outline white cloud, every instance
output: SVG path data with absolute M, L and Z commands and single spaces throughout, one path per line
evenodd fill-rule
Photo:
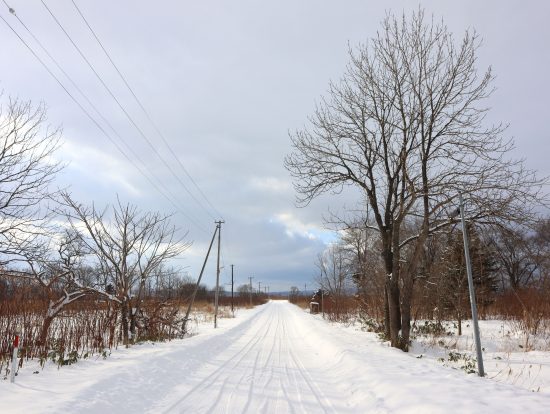
M 332 231 L 325 229 L 317 224 L 313 223 L 307 223 L 302 221 L 292 213 L 284 212 L 273 215 L 275 216 L 269 222 L 275 222 L 283 225 L 285 229 L 285 233 L 288 237 L 293 238 L 297 236 L 306 238 L 313 241 L 321 241 L 325 243 L 329 243 L 334 239 L 335 235 Z
M 57 155 L 63 160 L 70 160 L 67 169 L 74 170 L 90 179 L 99 181 L 106 187 L 111 187 L 115 189 L 120 188 L 127 192 L 133 196 L 141 196 L 141 191 L 132 181 L 135 169 L 113 154 L 103 151 L 97 147 L 87 146 L 80 143 L 76 144 L 70 141 L 66 141 Z
M 263 192 L 276 193 L 283 193 L 288 192 L 291 188 L 291 184 L 287 181 L 280 178 L 274 177 L 252 177 L 249 182 L 249 184 L 252 188 Z

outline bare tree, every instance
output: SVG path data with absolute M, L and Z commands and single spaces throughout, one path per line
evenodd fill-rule
M 343 246 L 339 244 L 332 244 L 323 253 L 319 254 L 316 263 L 320 273 L 316 281 L 322 290 L 329 293 L 334 303 L 333 309 L 336 319 L 339 319 L 344 311 L 344 301 L 351 288 L 353 268 L 353 259 L 349 251 Z
M 244 297 L 248 297 L 253 291 L 251 288 L 249 284 L 241 284 L 237 289 L 239 296 Z
M 43 104 L 33 108 L 30 102 L 22 102 L 16 99 L 8 98 L 6 103 L 0 93 L 0 146 L 0 265 L 4 266 L 13 260 L 23 260 L 24 252 L 33 250 L 39 243 L 38 239 L 44 234 L 49 212 L 44 203 L 52 194 L 49 187 L 56 174 L 63 166 L 52 157 L 60 144 L 61 135 L 59 129 L 50 129 L 46 124 L 46 110 Z
M 289 291 L 289 302 L 292 303 L 297 303 L 300 296 L 300 291 L 296 286 L 292 286 Z
M 442 249 L 441 256 L 439 261 L 437 291 L 439 306 L 439 312 L 446 310 L 451 311 L 457 319 L 458 335 L 462 335 L 462 322 L 469 307 L 468 296 L 469 296 L 462 236 L 458 231 L 452 231 L 447 236 L 447 241 Z M 473 226 L 469 226 L 470 254 L 474 277 L 473 281 L 476 287 L 476 293 L 477 301 L 487 305 L 493 300 L 494 293 L 497 289 L 497 280 L 496 273 L 498 267 L 494 249 L 489 243 L 484 243 L 480 238 L 478 230 Z
M 521 162 L 508 159 L 507 154 L 512 148 L 512 142 L 501 138 L 504 129 L 501 125 L 487 126 L 485 120 L 488 109 L 483 102 L 491 95 L 493 75 L 490 69 L 480 76 L 476 68 L 476 54 L 481 42 L 475 32 L 467 31 L 458 44 L 444 24 L 425 18 L 423 10 L 419 10 L 408 18 L 388 15 L 383 22 L 381 31 L 369 43 L 350 50 L 350 62 L 340 83 L 330 83 L 328 97 L 322 99 L 309 121 L 311 126 L 290 135 L 294 151 L 285 158 L 285 165 L 292 175 L 300 204 L 306 205 L 317 196 L 328 191 L 340 192 L 345 185 L 352 185 L 362 189 L 381 239 L 381 254 L 385 264 L 387 309 L 386 330 L 393 346 L 408 350 L 414 281 L 429 235 L 449 225 L 448 212 L 456 206 L 458 192 L 462 192 L 466 200 L 468 220 L 523 219 L 539 197 L 543 182 L 524 168 Z M 418 230 L 411 236 L 404 236 L 403 226 L 412 221 Z M 402 255 L 404 247 L 409 250 L 406 258 Z
M 539 264 L 537 260 L 537 245 L 534 238 L 529 236 L 525 227 L 511 225 L 509 226 L 496 228 L 492 233 L 491 242 L 495 247 L 495 251 L 498 258 L 500 270 L 506 284 L 516 291 L 521 288 L 528 286 L 535 279 Z
M 373 223 L 369 223 L 367 217 L 363 211 L 354 211 L 351 217 L 347 219 L 343 219 L 332 213 L 330 220 L 325 220 L 329 225 L 334 226 L 339 230 L 341 248 L 345 250 L 349 257 L 349 271 L 352 280 L 357 290 L 357 297 L 362 313 L 371 315 L 376 314 L 380 316 L 383 312 L 383 304 L 377 299 L 383 296 L 385 280 L 383 263 L 379 254 L 380 244 L 379 233 L 372 229 Z
M 38 338 L 38 344 L 44 354 L 47 350 L 48 345 L 47 340 L 50 327 L 55 318 L 65 310 L 67 306 L 87 296 L 91 295 L 113 301 L 117 301 L 117 299 L 104 290 L 102 286 L 97 286 L 89 277 L 86 267 L 83 262 L 86 255 L 86 248 L 80 241 L 79 235 L 72 231 L 65 229 L 65 233 L 59 234 L 59 242 L 54 236 L 49 239 L 41 238 L 42 244 L 24 253 L 26 266 L 11 270 L 2 274 L 3 277 L 18 280 L 25 280 L 38 287 L 42 295 L 47 298 L 48 305 L 46 310 Z
M 128 204 L 124 206 L 118 199 L 118 204 L 112 207 L 112 220 L 106 217 L 107 210 L 99 211 L 94 207 L 86 207 L 74 201 L 66 192 L 62 197 L 68 208 L 67 217 L 72 228 L 82 236 L 81 241 L 97 259 L 104 274 L 109 275 L 114 288 L 114 294 L 120 303 L 121 325 L 124 344 L 129 345 L 129 335 L 135 335 L 136 317 L 139 313 L 141 300 L 145 292 L 146 282 L 160 266 L 168 260 L 181 254 L 190 244 L 176 237 L 176 228 L 171 225 L 168 216 L 157 213 L 142 213 L 135 207 Z

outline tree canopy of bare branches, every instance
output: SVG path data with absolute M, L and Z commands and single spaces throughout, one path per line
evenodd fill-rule
M 34 107 L 28 102 L 22 102 L 16 99 L 5 99 L 0 93 L 0 264 L 5 265 L 14 260 L 20 260 L 23 253 L 36 247 L 37 238 L 43 235 L 49 213 L 44 203 L 51 195 L 50 185 L 56 174 L 63 166 L 52 157 L 60 144 L 61 135 L 59 129 L 50 129 L 46 124 L 46 111 L 44 105 Z
M 67 217 L 73 231 L 79 235 L 80 241 L 96 258 L 99 265 L 113 287 L 115 296 L 120 304 L 122 330 L 125 344 L 129 343 L 129 334 L 134 335 L 136 318 L 139 312 L 140 302 L 146 287 L 146 281 L 168 260 L 179 255 L 191 245 L 176 236 L 176 228 L 171 225 L 168 216 L 157 213 L 142 213 L 135 207 L 128 204 L 124 205 L 119 200 L 117 205 L 112 207 L 112 219 L 107 218 L 107 210 L 99 211 L 94 207 L 86 207 L 74 201 L 66 192 L 63 199 L 68 208 Z
M 505 129 L 502 125 L 486 125 L 487 108 L 485 101 L 493 93 L 491 68 L 480 74 L 476 67 L 480 39 L 474 31 L 466 31 L 458 43 L 446 26 L 426 17 L 421 9 L 409 16 L 387 15 L 377 36 L 367 43 L 350 49 L 350 61 L 342 80 L 330 84 L 328 94 L 317 106 L 309 121 L 309 126 L 290 135 L 294 151 L 285 158 L 285 165 L 292 175 L 299 204 L 306 205 L 319 195 L 328 191 L 339 192 L 345 186 L 352 185 L 362 190 L 381 240 L 380 252 L 385 263 L 387 300 L 386 331 L 393 346 L 408 350 L 414 277 L 426 242 L 430 235 L 449 224 L 448 212 L 456 206 L 459 191 L 466 199 L 468 219 L 477 221 L 522 220 L 529 216 L 529 208 L 539 200 L 544 182 L 523 167 L 522 162 L 508 158 L 514 143 L 502 137 Z M 405 235 L 403 228 L 408 223 L 417 230 L 411 235 Z M 405 246 L 408 250 L 406 261 L 402 254 Z

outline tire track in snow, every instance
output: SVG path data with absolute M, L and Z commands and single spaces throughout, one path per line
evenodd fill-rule
M 250 335 L 250 339 L 240 348 L 230 358 L 188 391 L 180 398 L 162 413 L 169 413 L 185 402 L 190 397 L 199 391 L 203 391 L 214 384 L 218 378 L 222 376 L 229 369 L 229 373 L 232 373 L 235 368 L 246 358 L 254 347 L 266 336 L 269 331 L 269 323 L 262 324 L 256 323 L 251 323 L 251 328 L 247 328 L 249 329 L 257 327 L 255 332 L 250 334 L 246 331 L 242 336 Z M 258 318 L 264 317 L 263 312 L 261 312 L 254 316 L 251 322 Z M 223 391 L 223 386 L 218 394 L 218 398 L 221 398 Z M 204 401 L 204 397 L 200 395 L 197 397 Z M 228 368 L 231 363 L 233 363 L 232 367 Z M 272 315 L 267 315 L 271 317 L 269 321 L 272 319 Z
M 178 412 L 209 413 L 271 413 L 275 412 L 302 413 L 318 412 L 327 414 L 337 412 L 316 382 L 325 376 L 327 369 L 319 359 L 307 358 L 305 364 L 300 357 L 311 355 L 316 346 L 315 339 L 310 337 L 311 331 L 309 326 L 297 309 L 287 303 L 270 303 L 242 325 L 215 340 L 220 341 L 215 348 L 217 352 L 203 360 L 202 364 L 187 378 L 188 388 L 183 384 L 177 386 L 165 393 L 166 397 L 154 406 L 150 411 L 168 413 Z M 309 373 L 308 369 L 315 373 L 315 377 Z M 179 397 L 174 397 L 174 393 L 180 393 Z
M 291 342 L 291 339 L 300 337 L 301 335 L 296 332 L 297 330 L 295 324 L 290 325 L 291 336 L 287 336 L 290 345 L 287 347 L 288 355 L 288 361 L 293 363 L 292 365 L 299 375 L 294 374 L 295 381 L 298 383 L 298 378 L 303 380 L 313 396 L 317 401 L 321 410 L 325 413 L 335 413 L 337 412 L 332 405 L 329 400 L 319 388 L 299 358 L 298 358 L 293 350 L 296 349 L 304 348 L 305 342 L 305 336 L 301 341 L 301 347 Z M 289 319 L 293 318 L 289 311 Z M 300 389 L 298 389 L 300 397 L 301 395 Z
M 275 347 L 275 340 L 278 336 L 277 334 L 280 323 L 279 312 L 275 315 L 271 315 L 270 320 L 264 324 L 267 328 L 262 337 L 262 342 L 265 342 L 270 336 L 270 331 L 273 325 L 273 320 L 276 316 L 277 321 L 273 337 L 274 339 L 261 370 L 259 368 L 260 361 L 265 351 L 263 346 L 259 346 L 254 357 L 254 361 L 251 372 L 246 370 L 244 370 L 238 381 L 232 388 L 231 394 L 228 397 L 226 407 L 230 407 L 233 397 L 242 385 L 248 382 L 249 386 L 248 398 L 245 406 L 242 412 L 247 412 L 253 400 L 254 392 L 254 388 L 256 384 L 256 379 L 261 380 L 269 361 L 272 357 Z M 269 383 L 269 379 L 262 387 L 263 388 L 268 388 Z M 214 404 L 210 408 L 211 411 L 217 406 Z M 267 403 L 267 399 L 264 399 L 263 404 Z M 255 373 L 260 372 L 259 378 Z M 252 349 L 247 355 L 248 356 L 252 353 Z M 231 412 L 226 409 L 225 412 Z

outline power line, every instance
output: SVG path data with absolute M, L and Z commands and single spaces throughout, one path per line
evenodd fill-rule
M 103 44 L 74 0 L 71 0 L 75 8 L 98 43 L 110 62 L 137 103 L 157 133 L 183 171 L 212 210 L 220 217 L 222 216 L 219 212 L 213 205 L 205 194 L 201 189 L 175 153 L 170 145 L 136 94 L 133 89 L 129 84 L 126 78 L 115 63 L 110 54 L 106 49 Z
M 142 174 L 146 175 L 143 171 L 147 171 L 147 167 L 141 158 L 137 155 L 133 149 L 124 139 L 116 129 L 112 125 L 109 121 L 99 110 L 65 70 L 61 66 L 55 58 L 51 55 L 47 49 L 23 21 L 7 3 L 3 0 L 10 11 L 16 18 L 42 50 L 50 59 L 60 71 L 69 81 L 95 112 L 110 129 L 119 139 L 132 156 L 140 162 L 143 168 Z M 152 174 L 151 177 L 156 178 L 158 184 L 164 191 L 170 195 L 172 199 L 170 200 L 171 204 L 175 206 L 174 200 L 177 201 L 174 195 L 163 185 L 161 181 Z M 194 222 L 197 222 L 196 218 L 191 215 L 186 213 L 182 213 L 185 217 Z M 176 205 L 176 210 L 180 210 Z
M 5 19 L 1 14 L 0 18 L 24 45 L 61 87 L 70 98 L 92 122 L 108 139 L 130 164 L 136 168 L 145 179 L 169 202 L 186 218 L 199 229 L 206 232 L 206 230 L 197 222 L 179 208 L 149 177 L 126 153 L 103 127 L 89 112 L 74 96 L 60 80 L 51 70 L 48 66 L 38 55 L 34 50 L 19 34 Z M 10 12 L 15 15 L 15 11 L 3 0 Z
M 48 12 L 83 59 L 99 81 L 127 118 L 140 135 L 159 159 L 196 203 L 202 209 L 213 218 L 215 218 L 211 213 L 207 211 L 202 204 L 188 188 L 185 184 L 161 155 L 143 131 L 138 125 L 109 87 L 86 56 L 78 46 L 64 27 L 47 5 L 44 0 L 41 0 L 41 2 Z

